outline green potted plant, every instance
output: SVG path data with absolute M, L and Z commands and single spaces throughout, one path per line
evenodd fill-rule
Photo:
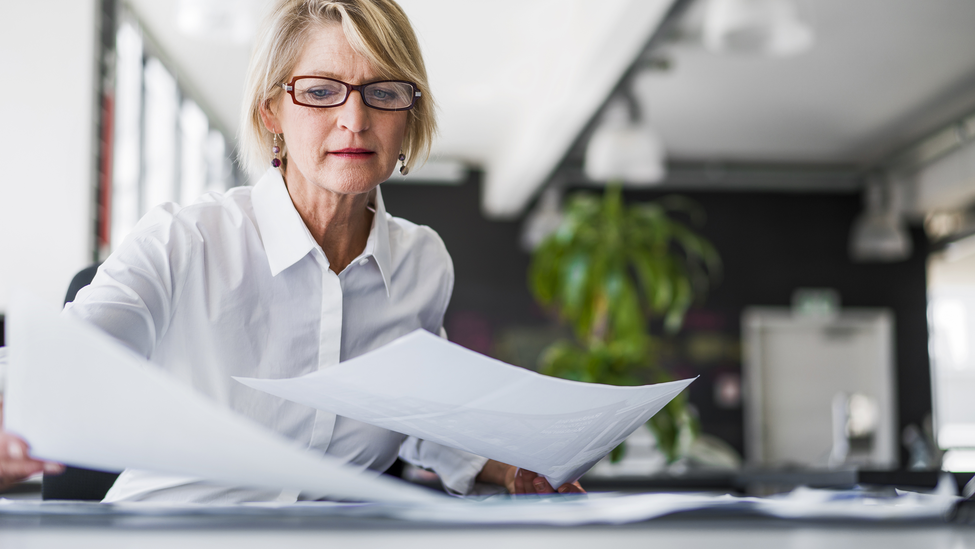
M 556 341 L 541 354 L 540 369 L 543 373 L 573 380 L 619 385 L 671 381 L 671 376 L 658 365 L 655 341 L 649 330 L 653 317 L 662 317 L 664 330 L 670 334 L 680 329 L 685 313 L 695 299 L 703 296 L 720 271 L 720 258 L 712 245 L 674 216 L 681 213 L 697 223 L 704 219 L 699 206 L 685 198 L 673 196 L 646 203 L 624 204 L 619 184 L 609 186 L 601 198 L 580 192 L 569 198 L 561 226 L 534 250 L 529 272 L 529 286 L 538 303 L 553 309 L 571 326 L 575 339 Z M 669 462 L 682 456 L 698 431 L 697 419 L 688 413 L 686 395 L 681 395 L 650 420 L 649 426 Z M 613 459 L 620 458 L 623 446 L 614 451 Z

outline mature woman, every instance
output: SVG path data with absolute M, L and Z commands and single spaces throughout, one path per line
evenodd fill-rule
M 235 383 L 231 375 L 273 378 L 298 376 L 368 352 L 420 327 L 439 334 L 453 283 L 452 261 L 434 231 L 386 214 L 379 188 L 399 162 L 403 173 L 427 153 L 435 130 L 434 107 L 416 37 L 404 12 L 391 0 L 279 0 L 268 18 L 249 67 L 241 133 L 243 158 L 266 172 L 255 186 L 209 195 L 191 206 L 161 205 L 148 214 L 64 313 L 93 323 L 210 398 L 318 452 L 340 458 L 353 468 L 383 472 L 398 456 L 438 473 L 448 491 L 469 494 L 477 481 L 501 485 L 514 493 L 554 491 L 542 477 L 510 466 L 282 400 Z M 126 469 L 109 492 L 106 501 L 234 502 L 296 499 L 300 495 L 214 485 L 195 479 Z M 55 473 L 61 466 L 30 459 L 25 442 L 0 432 L 0 474 L 15 478 L 44 469 Z M 576 483 L 559 487 L 562 492 L 581 491 Z

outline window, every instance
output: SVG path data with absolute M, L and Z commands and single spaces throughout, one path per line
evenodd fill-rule
M 171 70 L 154 53 L 134 19 L 128 15 L 118 27 L 115 46 L 114 123 L 112 150 L 112 164 L 109 245 L 108 249 L 99 251 L 103 258 L 122 241 L 143 215 L 160 203 L 174 201 L 184 205 L 190 204 L 207 191 L 222 191 L 239 184 L 242 178 L 230 156 L 232 152 L 223 133 L 206 114 L 205 108 L 188 96 Z

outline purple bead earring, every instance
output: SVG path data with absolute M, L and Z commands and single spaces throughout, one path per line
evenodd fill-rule
M 406 176 L 409 172 L 409 168 L 405 164 L 406 157 L 404 153 L 400 153 L 398 159 L 402 164 L 399 170 L 402 176 Z
M 271 163 L 274 168 L 278 168 L 281 164 L 281 160 L 277 157 L 280 152 L 280 148 L 278 145 L 278 134 L 274 134 L 274 143 L 272 147 L 272 152 L 274 156 Z

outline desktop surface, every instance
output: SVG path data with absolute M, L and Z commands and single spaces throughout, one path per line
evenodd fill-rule
M 157 508 L 148 512 L 138 507 L 127 508 L 88 502 L 40 502 L 29 486 L 2 495 L 7 501 L 0 501 L 0 547 L 68 547 L 105 549 L 119 547 L 194 549 L 200 547 L 265 548 L 283 546 L 331 546 L 421 548 L 452 546 L 468 548 L 531 547 L 589 548 L 666 547 L 721 549 L 806 548 L 852 549 L 885 548 L 975 549 L 975 501 L 961 501 L 944 517 L 907 520 L 805 519 L 776 518 L 738 508 L 683 511 L 628 524 L 590 524 L 571 526 L 536 524 L 469 524 L 428 520 L 403 520 L 340 507 L 178 506 Z M 685 486 L 670 486 L 671 490 L 699 490 L 710 484 L 743 487 L 757 480 L 775 485 L 804 480 L 845 485 L 848 476 L 786 477 L 766 474 L 709 475 L 684 478 Z M 664 479 L 648 479 L 639 487 L 621 478 L 613 488 L 655 492 L 666 488 Z M 928 485 L 935 480 L 927 475 L 896 476 L 896 484 Z M 870 472 L 856 479 L 893 480 Z
M 710 549 L 816 547 L 863 549 L 870 547 L 952 549 L 975 547 L 975 526 L 942 521 L 887 522 L 786 520 L 757 517 L 684 514 L 625 525 L 592 525 L 569 527 L 521 525 L 468 526 L 383 519 L 353 519 L 334 517 L 290 516 L 286 513 L 268 513 L 263 516 L 232 516 L 194 515 L 145 517 L 81 516 L 0 516 L 0 547 L 45 547 L 106 548 L 123 547 L 192 549 L 202 547 L 262 548 L 284 546 L 350 546 L 360 548 L 462 547 L 469 548 L 562 547 L 566 548 L 625 547 L 670 547 Z

